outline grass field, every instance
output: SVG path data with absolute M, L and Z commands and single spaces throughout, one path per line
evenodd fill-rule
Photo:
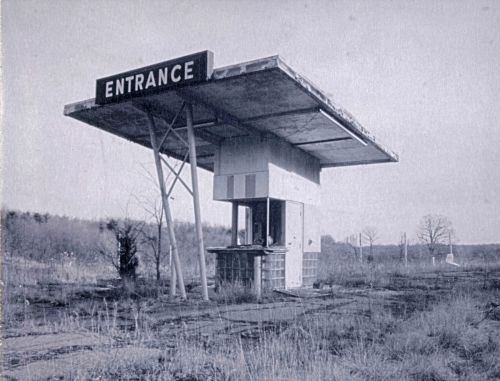
M 23 280 L 20 274 L 46 274 L 48 270 L 37 269 L 33 262 L 18 269 L 17 281 L 11 278 L 3 306 L 3 373 L 6 378 L 19 380 L 42 379 L 210 380 L 500 380 L 500 307 L 500 266 L 411 268 L 365 265 L 323 273 L 320 290 L 301 291 L 295 297 L 269 292 L 259 304 L 249 291 L 239 286 L 216 295 L 212 290 L 210 303 L 201 302 L 196 286 L 191 289 L 188 301 L 169 300 L 167 286 L 140 280 L 134 292 L 124 294 L 118 282 L 112 279 L 102 281 L 82 270 L 81 274 L 74 270 L 75 281 L 69 276 L 58 281 L 41 278 L 37 282 Z

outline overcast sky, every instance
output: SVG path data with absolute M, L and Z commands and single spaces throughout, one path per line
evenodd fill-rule
M 206 49 L 214 52 L 215 68 L 277 54 L 353 114 L 382 143 L 399 154 L 401 162 L 322 170 L 323 231 L 339 240 L 368 226 L 378 227 L 382 243 L 396 242 L 404 230 L 415 240 L 416 224 L 427 213 L 444 214 L 451 220 L 461 243 L 500 242 L 500 1 L 229 1 L 25 1 L 3 0 L 2 9 L 3 101 L 3 205 L 12 208 L 90 218 L 116 216 L 143 217 L 145 213 L 136 197 L 154 198 L 156 189 L 145 171 L 155 172 L 151 151 L 62 115 L 64 104 L 95 97 L 95 79 Z M 206 222 L 230 224 L 228 204 L 212 201 L 212 174 L 201 169 L 202 217 Z M 192 201 L 184 189 L 177 187 L 172 205 L 175 218 L 193 221 Z

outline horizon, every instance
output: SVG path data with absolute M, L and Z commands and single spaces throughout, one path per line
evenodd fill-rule
M 151 218 L 147 221 L 138 219 L 116 216 L 102 217 L 98 219 L 55 214 L 48 212 L 42 213 L 35 211 L 29 211 L 9 208 L 2 204 L 1 211 L 13 211 L 19 213 L 27 213 L 31 215 L 38 214 L 43 215 L 47 214 L 51 217 L 74 220 L 92 223 L 99 223 L 104 221 L 108 221 L 112 219 L 121 220 L 127 220 L 144 222 L 147 224 L 156 224 Z M 452 243 L 453 246 L 496 246 L 500 245 L 500 242 L 471 243 L 463 242 Z M 214 228 L 226 228 L 230 232 L 230 226 L 222 224 L 215 223 L 208 221 L 204 221 L 203 226 Z M 346 239 L 338 239 L 330 234 L 329 233 L 321 234 L 321 238 L 328 237 L 333 239 L 334 243 L 347 244 Z M 395 242 L 388 242 L 386 243 L 374 243 L 372 247 L 397 246 L 401 244 Z M 408 247 L 413 246 L 426 246 L 425 242 L 414 240 L 408 240 Z M 194 221 L 178 220 L 174 218 L 174 225 L 178 223 L 185 223 L 194 225 Z M 439 243 L 438 246 L 449 246 L 449 243 Z M 370 243 L 363 242 L 363 247 L 369 247 Z M 244 230 L 242 227 L 240 231 Z

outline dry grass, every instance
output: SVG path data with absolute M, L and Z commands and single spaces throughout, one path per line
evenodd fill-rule
M 498 290 L 487 290 L 473 294 L 464 292 L 445 298 L 433 305 L 431 309 L 417 312 L 408 318 L 399 317 L 382 307 L 371 310 L 370 315 L 337 315 L 330 313 L 306 316 L 294 321 L 283 330 L 276 331 L 262 330 L 257 340 L 247 340 L 237 339 L 220 342 L 214 341 L 212 345 L 179 337 L 174 349 L 164 348 L 160 355 L 146 356 L 126 355 L 110 363 L 99 365 L 84 372 L 78 371 L 66 376 L 71 379 L 109 379 L 224 380 L 441 380 L 490 380 L 500 378 L 500 335 L 485 322 L 478 324 L 483 315 L 482 307 L 478 302 L 500 296 Z M 116 317 L 111 310 L 99 323 L 101 327 L 100 332 L 115 337 L 120 335 L 115 326 Z M 154 338 L 154 332 L 147 333 L 140 327 L 134 337 L 137 343 Z M 66 328 L 72 329 L 71 323 L 66 323 Z
M 111 278 L 116 277 L 116 271 L 112 265 L 91 263 L 85 264 L 76 262 L 74 258 L 67 258 L 57 261 L 51 261 L 45 263 L 20 257 L 14 258 L 4 256 L 2 259 L 3 282 L 10 287 L 22 285 L 34 285 L 53 282 L 64 283 L 96 283 L 99 278 Z
M 249 303 L 253 303 L 258 301 L 256 295 L 250 286 L 247 286 L 242 283 L 237 281 L 232 283 L 223 282 L 219 285 L 218 285 L 216 294 L 214 295 L 214 299 L 217 303 L 222 304 L 228 305 L 232 304 Z
M 382 303 L 371 303 L 370 297 L 365 299 L 366 307 L 362 312 L 339 313 L 334 309 L 305 314 L 283 324 L 258 327 L 256 334 L 246 338 L 236 335 L 224 338 L 212 337 L 207 341 L 180 333 L 172 336 L 174 341 L 167 344 L 164 338 L 170 323 L 158 323 L 153 312 L 163 309 L 163 299 L 156 296 L 156 290 L 148 292 L 148 284 L 139 284 L 134 297 L 126 295 L 105 299 L 90 295 L 82 285 L 68 283 L 49 293 L 39 287 L 19 284 L 11 288 L 8 297 L 7 326 L 31 334 L 73 334 L 78 332 L 103 338 L 104 346 L 84 352 L 85 366 L 74 366 L 61 372 L 65 379 L 180 380 L 186 381 L 219 380 L 483 380 L 500 379 L 500 314 L 485 315 L 485 306 L 490 302 L 500 302 L 499 274 L 491 275 L 494 269 L 475 268 L 465 274 L 465 281 L 454 285 L 440 275 L 445 271 L 450 272 L 450 268 L 418 269 L 365 264 L 361 266 L 337 268 L 328 275 L 327 282 L 344 285 L 354 291 L 379 289 L 388 290 L 401 289 L 406 313 L 402 313 Z M 229 305 L 256 302 L 254 294 L 241 284 L 222 287 L 214 297 L 216 304 Z M 41 315 L 40 309 L 32 308 L 34 304 L 46 306 L 52 315 Z

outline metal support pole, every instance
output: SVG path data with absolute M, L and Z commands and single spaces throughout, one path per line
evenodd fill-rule
M 262 257 L 255 254 L 254 259 L 254 288 L 257 299 L 261 299 L 262 288 L 262 284 L 261 286 L 262 281 L 261 272 Z
M 173 183 L 175 186 L 175 181 L 178 179 L 190 194 L 192 195 L 192 191 L 190 190 L 188 186 L 180 176 L 180 171 L 178 172 L 176 172 L 174 168 L 163 158 L 161 158 L 161 160 L 169 169 L 173 174 L 176 174 L 176 178 L 175 178 Z M 170 193 L 170 189 L 168 194 L 167 192 L 168 196 Z
M 195 219 L 197 242 L 199 258 L 200 274 L 202 289 L 203 299 L 207 301 L 208 299 L 208 292 L 207 283 L 206 268 L 204 248 L 202 228 L 200 209 L 199 190 L 197 172 L 197 164 L 196 151 L 195 138 L 193 124 L 193 111 L 192 104 L 188 103 L 186 107 L 186 114 L 190 162 L 192 182 L 192 186 L 194 207 Z
M 261 299 L 262 289 L 262 257 L 255 255 L 254 258 L 254 288 L 257 299 Z M 265 243 L 265 247 L 269 247 L 269 240 L 268 240 L 270 229 L 269 222 L 270 224 L 270 200 L 269 196 L 266 200 L 266 230 Z
M 269 196 L 266 200 L 266 229 L 265 246 L 268 247 L 269 247 L 269 243 L 268 239 L 270 230 L 269 221 L 270 223 L 270 200 Z
M 250 207 L 246 207 L 245 210 L 245 217 L 246 223 L 245 221 L 246 237 L 246 244 L 253 244 L 253 231 L 252 214 L 252 210 Z
M 172 251 L 175 268 L 177 276 L 180 293 L 182 298 L 186 300 L 186 293 L 184 283 L 175 235 L 174 229 L 173 220 L 165 187 L 164 176 L 161 162 L 159 149 L 155 132 L 153 116 L 147 113 L 149 124 L 148 124 L 150 135 L 151 144 L 153 149 L 155 162 L 159 183 L 163 206 L 166 218 L 170 243 L 172 247 Z M 171 296 L 175 295 L 174 287 L 170 287 L 170 294 Z
M 186 155 L 185 154 L 184 159 L 178 171 L 173 173 L 176 175 L 168 191 L 167 196 L 170 196 L 178 179 L 180 179 L 180 175 L 187 160 L 188 154 L 187 152 Z
M 169 250 L 169 254 L 170 272 L 170 295 L 175 297 L 176 293 L 177 283 L 175 267 L 173 264 L 172 259 L 172 247 L 170 244 Z
M 232 205 L 232 219 L 231 234 L 232 232 L 231 241 L 231 245 L 235 247 L 238 243 L 238 208 L 239 206 L 237 202 L 233 202 Z

